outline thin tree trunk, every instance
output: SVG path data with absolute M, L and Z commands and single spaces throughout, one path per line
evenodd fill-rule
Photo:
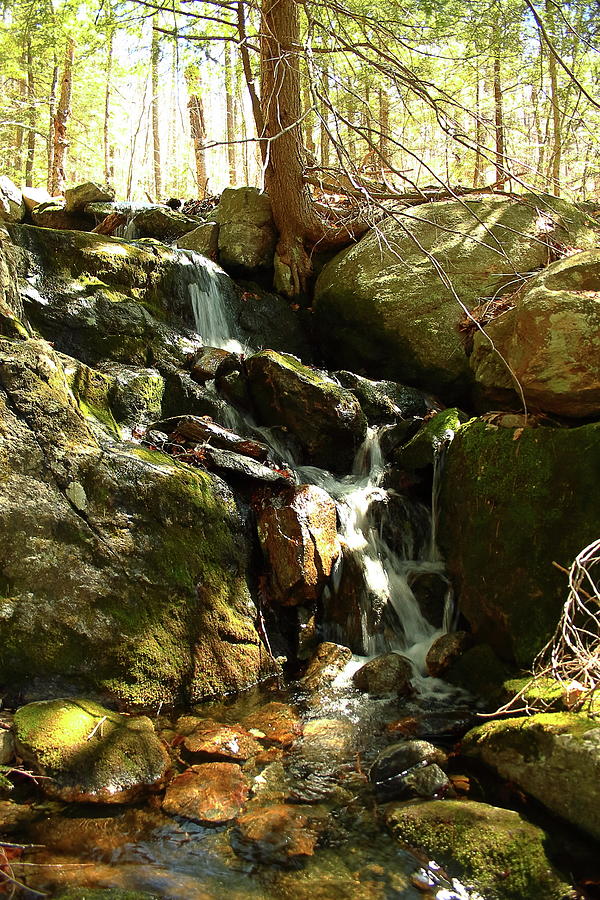
M 33 186 L 33 170 L 35 154 L 35 144 L 36 136 L 35 132 L 36 118 L 35 88 L 33 66 L 33 56 L 31 39 L 28 35 L 26 51 L 27 65 L 27 88 L 28 122 L 29 128 L 27 142 L 27 151 L 25 169 L 25 184 L 29 187 Z
M 315 143 L 314 132 L 313 113 L 306 113 L 312 107 L 312 100 L 307 76 L 305 77 L 302 84 L 302 99 L 303 113 L 305 114 L 303 128 L 304 126 L 304 140 L 306 149 L 310 164 L 312 165 L 316 162 L 315 153 Z
M 112 178 L 111 155 L 110 146 L 110 124 L 111 102 L 111 81 L 113 58 L 114 33 L 111 27 L 109 34 L 107 50 L 106 77 L 105 93 L 104 116 L 103 138 L 104 146 L 104 179 L 107 185 L 110 185 Z
M 69 142 L 67 132 L 68 121 L 71 113 L 72 83 L 72 77 L 75 48 L 75 43 L 73 39 L 69 38 L 66 46 L 61 83 L 60 96 L 54 121 L 54 147 L 51 186 L 50 192 L 54 195 L 63 194 L 65 186 L 66 176 L 65 172 Z
M 151 82 L 152 90 L 151 109 L 153 148 L 153 166 L 154 200 L 159 201 L 162 194 L 161 171 L 161 155 L 159 121 L 159 60 L 160 56 L 159 33 L 153 26 L 152 32 L 151 51 Z M 157 13 L 153 18 L 155 23 L 158 19 Z
M 195 67 L 189 67 L 184 71 L 189 93 L 188 108 L 192 140 L 193 140 L 196 171 L 196 178 L 198 190 L 198 197 L 203 200 L 206 196 L 208 183 L 205 146 L 206 140 L 206 130 L 199 70 Z
M 550 96 L 552 111 L 552 130 L 553 140 L 549 163 L 549 174 L 554 196 L 560 196 L 560 173 L 562 150 L 562 135 L 557 68 L 556 57 L 551 51 L 548 55 L 548 61 L 550 80 Z M 552 8 L 546 0 L 546 14 L 548 26 L 552 28 L 553 20 Z
M 320 163 L 323 168 L 327 168 L 330 163 L 330 138 L 328 130 L 329 108 L 329 77 L 327 68 L 325 67 L 322 74 L 322 84 L 321 88 L 322 98 L 320 106 L 321 125 L 320 126 Z
M 493 82 L 494 98 L 495 120 L 495 156 L 496 184 L 501 189 L 505 184 L 507 180 L 506 169 L 504 124 L 502 90 L 501 81 L 501 67 L 499 53 L 499 49 L 497 49 L 493 65 Z
M 387 168 L 390 168 L 389 158 L 390 154 L 389 131 L 390 127 L 389 118 L 390 108 L 389 101 L 389 97 L 385 88 L 379 88 L 378 96 L 379 106 L 379 126 L 380 130 L 379 143 L 379 149 L 382 165 Z
M 47 189 L 52 194 L 52 185 L 54 166 L 55 123 L 55 119 L 57 106 L 57 94 L 59 74 L 59 67 L 55 60 L 52 77 L 49 100 L 49 124 L 47 150 Z
M 238 38 L 238 47 L 247 89 L 250 97 L 258 144 L 260 158 L 259 165 L 265 162 L 266 154 L 266 145 L 263 139 L 265 128 L 263 113 L 259 96 L 256 87 L 248 50 L 245 17 L 245 5 L 243 0 L 239 0 L 236 7 Z
M 16 174 L 20 179 L 23 169 L 23 151 L 25 143 L 25 130 L 22 126 L 17 126 L 15 136 L 15 152 L 14 165 Z M 27 102 L 27 77 L 18 78 L 19 115 L 19 119 L 24 116 Z M 27 49 L 23 46 L 21 57 L 21 66 L 24 72 L 27 67 Z
M 535 84 L 532 89 L 531 100 L 533 111 L 535 131 L 537 146 L 537 155 L 536 174 L 540 188 L 545 189 L 547 185 L 544 168 L 546 142 L 543 134 L 540 113 L 540 109 L 539 92 Z
M 476 81 L 475 112 L 475 141 L 476 145 L 475 160 L 473 178 L 473 187 L 475 188 L 481 185 L 483 170 L 483 157 L 481 151 L 482 142 L 483 140 L 481 114 L 481 90 L 479 74 L 478 71 Z
M 225 47 L 225 71 L 226 119 L 226 130 L 227 152 L 229 175 L 229 184 L 233 186 L 237 183 L 236 150 L 235 144 L 236 134 L 235 123 L 233 90 L 234 86 L 234 70 L 233 45 L 228 42 Z

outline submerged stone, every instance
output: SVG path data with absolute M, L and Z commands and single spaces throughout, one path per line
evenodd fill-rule
M 213 762 L 194 766 L 176 777 L 168 786 L 162 805 L 163 810 L 169 814 L 181 816 L 204 825 L 222 825 L 232 820 L 238 815 L 248 796 L 250 787 L 249 782 L 237 764 L 224 762 Z
M 376 798 L 379 802 L 416 796 L 431 797 L 449 793 L 450 784 L 443 769 L 447 764 L 446 753 L 425 740 L 409 740 L 393 744 L 379 754 L 370 768 L 369 779 L 373 785 Z
M 277 701 L 273 701 L 264 705 L 256 712 L 250 714 L 243 719 L 243 726 L 255 736 L 267 742 L 283 748 L 289 748 L 302 733 L 302 721 L 292 707 L 285 703 Z
M 355 453 L 366 434 L 366 420 L 358 401 L 351 392 L 335 383 L 326 373 L 305 366 L 295 357 L 266 350 L 252 356 L 246 361 L 251 396 L 262 421 L 268 425 L 279 425 L 291 431 L 302 447 L 309 462 L 337 472 L 349 471 Z
M 217 759 L 244 761 L 261 751 L 262 747 L 250 733 L 240 726 L 229 726 L 208 719 L 198 723 L 185 737 L 183 744 L 188 753 L 200 754 Z
M 86 699 L 40 701 L 17 709 L 14 721 L 16 743 L 19 754 L 45 776 L 40 783 L 47 793 L 69 802 L 126 803 L 135 800 L 145 791 L 160 785 L 170 764 L 169 756 L 155 733 L 151 720 L 144 716 L 132 718 L 125 717 Z
M 386 812 L 386 825 L 401 845 L 426 855 L 427 859 L 442 865 L 449 874 L 471 882 L 482 895 L 492 900 L 562 900 L 569 892 L 569 887 L 547 857 L 544 846 L 546 835 L 541 829 L 523 819 L 517 812 L 498 808 L 474 801 L 436 800 L 425 803 L 402 804 L 389 807 Z
M 241 857 L 252 862 L 289 868 L 300 868 L 314 852 L 321 832 L 325 824 L 325 814 L 308 806 L 298 807 L 286 804 L 278 804 L 247 812 L 238 818 L 230 838 L 233 849 Z

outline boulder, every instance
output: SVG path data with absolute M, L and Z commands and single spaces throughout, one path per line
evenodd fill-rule
M 351 372 L 342 370 L 333 374 L 342 386 L 352 391 L 358 399 L 370 425 L 378 425 L 395 422 L 399 419 L 406 419 L 425 416 L 433 406 L 433 401 L 419 390 L 390 381 L 374 381 L 355 374 Z
M 46 190 L 41 188 L 25 187 L 22 190 L 22 195 L 26 210 L 29 214 L 37 206 L 41 204 L 50 202 L 54 199 L 50 193 Z
M 14 739 L 11 731 L 0 728 L 0 765 L 6 765 L 12 762 L 14 758 Z
M 552 865 L 545 851 L 546 836 L 542 829 L 528 822 L 516 811 L 498 808 L 474 801 L 434 800 L 426 803 L 401 804 L 388 807 L 386 813 L 386 826 L 403 847 L 413 850 L 440 865 L 452 876 L 471 883 L 482 896 L 496 900 L 560 900 L 569 895 L 569 886 Z
M 147 425 L 161 416 L 163 395 L 165 388 L 165 381 L 156 369 L 146 368 L 140 368 L 114 363 L 105 363 L 102 368 L 102 372 L 112 379 L 111 402 L 111 409 L 117 421 L 130 427 Z
M 501 197 L 467 198 L 428 203 L 394 215 L 327 264 L 317 280 L 315 300 L 316 324 L 326 359 L 341 367 L 366 369 L 370 375 L 412 384 L 441 395 L 447 403 L 460 400 L 472 386 L 472 374 L 458 327 L 464 315 L 461 303 L 472 309 L 482 300 L 514 287 L 520 273 L 527 274 L 548 264 L 549 245 L 559 244 L 588 249 L 597 245 L 597 233 L 590 220 L 573 204 L 549 196 L 525 195 L 517 201 Z
M 38 204 L 31 212 L 31 219 L 34 225 L 41 228 L 80 231 L 89 231 L 95 226 L 93 217 L 81 211 L 68 212 L 65 207 L 64 200 L 54 198 L 49 201 Z
M 197 228 L 202 220 L 184 215 L 165 206 L 151 205 L 134 213 L 129 222 L 128 228 L 136 238 L 155 238 L 162 241 L 174 241 Z
M 469 418 L 454 407 L 437 413 L 423 424 L 416 434 L 392 453 L 392 461 L 398 468 L 410 471 L 422 469 L 433 464 L 440 451 L 452 441 L 457 429 Z
M 266 350 L 252 356 L 246 361 L 251 396 L 261 420 L 268 425 L 285 427 L 296 437 L 310 463 L 338 472 L 347 472 L 351 467 L 355 453 L 366 434 L 366 419 L 357 400 L 351 392 L 339 386 L 324 372 L 305 366 L 295 357 Z
M 220 762 L 214 762 L 194 766 L 176 777 L 168 786 L 161 808 L 170 815 L 177 815 L 208 826 L 222 825 L 234 819 L 240 812 L 249 794 L 250 786 L 240 767 L 234 763 Z
M 14 722 L 16 745 L 19 755 L 33 766 L 44 777 L 40 783 L 46 793 L 68 802 L 125 803 L 135 800 L 147 789 L 159 787 L 170 764 L 169 758 L 148 716 L 125 717 L 86 699 L 57 700 L 30 703 L 16 711 Z
M 493 346 L 478 332 L 475 336 L 471 365 L 481 392 L 488 402 L 508 398 L 518 404 L 513 377 L 517 379 L 528 404 L 545 411 L 572 418 L 596 417 L 600 411 L 600 253 L 599 249 L 572 255 L 554 263 L 527 283 L 515 298 L 515 306 L 485 327 Z M 505 358 L 506 364 L 499 357 L 498 352 Z
M 165 388 L 162 405 L 162 415 L 169 418 L 182 415 L 209 416 L 215 421 L 224 426 L 228 426 L 231 421 L 232 408 L 213 391 L 194 382 L 188 373 L 173 369 L 165 370 Z
M 432 798 L 450 792 L 450 784 L 443 769 L 447 764 L 446 753 L 425 740 L 409 740 L 393 744 L 380 753 L 376 758 L 369 771 L 369 779 L 372 784 L 378 802 L 386 802 L 393 799 L 405 799 L 416 796 Z
M 15 688 L 37 677 L 51 681 L 57 675 L 133 702 L 153 704 L 187 698 L 192 701 L 248 686 L 275 669 L 254 627 L 255 612 L 246 580 L 250 550 L 245 523 L 228 487 L 216 477 L 178 463 L 168 456 L 133 445 L 99 445 L 74 399 L 58 356 L 44 341 L 0 341 L 0 681 Z
M 317 648 L 304 676 L 301 681 L 302 686 L 308 690 L 314 692 L 329 686 L 341 673 L 352 658 L 352 653 L 350 649 L 344 646 L 330 642 L 322 642 Z
M 399 696 L 409 696 L 413 693 L 411 681 L 413 674 L 412 666 L 409 660 L 397 653 L 389 652 L 369 661 L 355 672 L 352 679 L 358 689 L 373 696 L 380 696 L 393 694 Z
M 230 188 L 224 190 L 217 208 L 214 214 L 219 224 L 218 239 L 219 260 L 225 269 L 240 273 L 272 268 L 276 241 L 276 233 L 272 216 L 271 204 L 267 195 L 252 187 Z
M 446 454 L 440 499 L 439 544 L 453 580 L 460 609 L 478 641 L 489 643 L 501 657 L 527 667 L 549 638 L 557 624 L 567 592 L 567 579 L 553 563 L 568 567 L 578 553 L 600 534 L 600 511 L 596 502 L 600 454 L 600 423 L 573 428 L 543 427 L 502 427 L 483 420 L 474 420 L 459 428 Z
M 219 449 L 204 445 L 201 450 L 203 464 L 208 470 L 217 472 L 226 480 L 237 487 L 243 488 L 244 484 L 261 483 L 282 486 L 289 485 L 293 479 L 292 472 L 269 467 L 246 455 L 228 450 Z
M 463 740 L 461 750 L 464 755 L 479 760 L 535 798 L 547 809 L 579 828 L 596 840 L 600 839 L 600 728 L 597 721 L 575 713 L 541 713 L 528 717 L 502 719 L 486 723 L 470 731 Z
M 91 182 L 87 182 L 65 190 L 65 210 L 67 213 L 84 211 L 85 206 L 89 203 L 109 203 L 114 201 L 115 195 L 114 189 L 107 186 Z
M 0 176 L 0 222 L 18 222 L 22 221 L 25 215 L 26 209 L 22 193 L 7 176 Z
M 208 222 L 194 228 L 178 238 L 175 243 L 177 247 L 191 250 L 212 260 L 216 260 L 218 253 L 219 229 L 218 223 Z
M 473 640 L 471 635 L 464 631 L 457 631 L 440 635 L 432 644 L 427 653 L 426 660 L 427 672 L 434 677 L 442 677 L 451 665 L 467 650 L 472 646 Z
M 325 818 L 322 812 L 314 810 L 309 806 L 300 807 L 282 803 L 249 811 L 238 818 L 230 836 L 232 847 L 237 854 L 250 862 L 280 866 L 286 868 L 300 868 L 313 853 L 324 825 Z
M 206 443 L 225 450 L 231 450 L 264 463 L 269 455 L 269 449 L 267 445 L 251 439 L 241 437 L 231 430 L 215 424 L 209 417 L 202 418 L 189 415 L 172 418 L 154 423 L 152 428 L 168 435 L 170 440 L 174 443 L 182 445 L 194 446 Z
M 203 384 L 207 381 L 214 379 L 221 364 L 226 360 L 230 360 L 232 355 L 229 351 L 218 348 L 205 346 L 196 354 L 191 364 L 191 376 L 194 381 Z
M 336 506 L 331 497 L 321 488 L 310 485 L 301 485 L 287 488 L 268 500 L 258 513 L 257 523 L 260 542 L 269 572 L 270 597 L 283 605 L 309 605 L 317 601 L 332 572 L 333 567 L 340 554 L 340 544 L 337 532 Z
M 81 412 L 92 428 L 99 426 L 103 431 L 105 436 L 119 438 L 121 433 L 116 421 L 112 407 L 115 379 L 106 373 L 96 370 L 65 354 L 58 354 L 61 363 L 64 371 L 66 382 L 71 390 Z

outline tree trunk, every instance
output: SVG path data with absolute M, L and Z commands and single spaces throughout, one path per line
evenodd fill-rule
M 264 121 L 262 109 L 256 86 L 248 51 L 245 14 L 245 5 L 243 0 L 238 0 L 236 7 L 238 39 L 238 47 L 247 89 L 250 97 L 258 144 L 260 158 L 258 162 L 260 166 L 265 160 L 266 144 L 262 139 L 264 132 Z
M 549 164 L 549 176 L 551 181 L 553 194 L 558 197 L 560 196 L 560 173 L 562 150 L 562 134 L 557 68 L 555 54 L 548 52 L 548 61 L 550 80 L 550 96 L 552 111 L 552 130 L 553 138 Z M 549 4 L 546 0 L 546 15 L 549 28 L 553 32 L 553 12 Z
M 110 185 L 112 178 L 110 142 L 110 119 L 111 83 L 114 35 L 112 27 L 109 34 L 107 50 L 106 77 L 104 115 L 103 137 L 104 147 L 104 179 L 106 184 Z
M 320 130 L 320 163 L 323 168 L 327 168 L 330 164 L 330 138 L 328 129 L 329 109 L 328 96 L 329 98 L 329 77 L 327 68 L 324 68 L 322 75 L 322 100 L 320 106 L 321 125 Z
M 234 67 L 233 48 L 232 44 L 228 42 L 225 47 L 225 84 L 226 106 L 226 130 L 227 152 L 229 175 L 229 184 L 234 187 L 237 182 L 236 151 L 235 143 L 236 137 L 234 107 Z
M 483 164 L 484 164 L 481 150 L 483 139 L 481 113 L 481 95 L 479 73 L 477 73 L 476 84 L 475 109 L 475 142 L 476 146 L 473 179 L 473 187 L 476 188 L 480 186 L 482 180 Z
M 206 130 L 199 70 L 195 67 L 189 67 L 184 71 L 189 93 L 188 108 L 192 138 L 194 147 L 194 153 L 196 169 L 196 178 L 198 190 L 198 197 L 202 199 L 206 198 L 208 181 L 206 163 L 206 153 L 205 149 L 206 137 Z
M 54 167 L 55 120 L 57 105 L 57 93 L 59 74 L 59 69 L 55 59 L 55 63 L 52 76 L 49 100 L 49 124 L 47 150 L 47 189 L 52 194 L 52 183 Z
M 27 142 L 27 149 L 25 169 L 25 184 L 29 187 L 33 186 L 33 169 L 35 154 L 35 144 L 36 136 L 35 132 L 36 116 L 35 90 L 33 66 L 33 56 L 31 39 L 28 35 L 26 51 L 27 67 L 27 90 L 28 122 L 29 128 Z
M 497 49 L 493 65 L 493 82 L 494 98 L 495 120 L 495 157 L 496 183 L 500 189 L 504 186 L 507 180 L 506 169 L 503 106 L 501 79 L 501 67 L 499 53 L 499 49 Z
M 16 129 L 14 150 L 15 148 L 14 166 L 15 172 L 17 179 L 21 177 L 23 169 L 23 150 L 25 143 L 25 129 L 18 125 Z M 26 108 L 27 100 L 27 77 L 18 78 L 19 120 L 23 116 Z M 21 57 L 21 65 L 24 72 L 27 66 L 27 52 L 26 47 L 23 47 Z
M 378 97 L 379 103 L 379 126 L 380 130 L 379 141 L 379 151 L 382 165 L 387 168 L 391 167 L 390 165 L 389 118 L 390 109 L 388 91 L 384 87 L 379 89 Z
M 72 83 L 72 73 L 74 60 L 75 44 L 73 39 L 69 38 L 66 46 L 60 96 L 54 120 L 54 146 L 51 185 L 50 192 L 53 196 L 64 193 L 66 177 L 65 170 L 69 143 L 67 133 L 67 126 L 71 111 Z
M 153 150 L 153 167 L 154 199 L 159 202 L 162 194 L 161 171 L 161 155 L 159 121 L 159 74 L 158 70 L 160 53 L 159 38 L 159 32 L 153 27 L 152 31 L 151 52 L 151 78 L 152 92 L 151 107 Z M 157 14 L 152 18 L 157 21 Z

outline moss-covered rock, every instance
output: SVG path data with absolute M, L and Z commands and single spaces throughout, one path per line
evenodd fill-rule
M 413 437 L 394 452 L 392 459 L 395 465 L 402 469 L 412 471 L 421 469 L 433 464 L 436 456 L 442 448 L 452 441 L 457 430 L 467 420 L 467 416 L 454 407 L 437 413 L 432 418 L 425 422 Z
M 417 389 L 389 381 L 373 381 L 348 371 L 339 371 L 334 374 L 341 385 L 352 391 L 357 397 L 370 424 L 375 425 L 394 422 L 400 418 L 404 419 L 426 415 L 431 407 L 431 402 L 425 394 Z
M 514 307 L 487 326 L 486 331 L 493 344 L 479 333 L 475 335 L 471 364 L 484 396 L 492 400 L 508 394 L 516 401 L 514 377 L 516 377 L 528 404 L 563 416 L 581 418 L 598 415 L 600 409 L 600 249 L 573 255 L 554 263 L 530 281 L 517 297 Z M 506 363 L 494 351 L 499 351 Z
M 171 762 L 148 717 L 124 717 L 90 700 L 77 698 L 43 701 L 29 704 L 16 711 L 14 722 L 16 745 L 20 756 L 30 763 L 43 775 L 42 786 L 46 793 L 70 802 L 126 803 L 136 799 L 146 790 L 160 785 Z
M 366 435 L 367 423 L 358 401 L 351 392 L 341 387 L 323 372 L 305 366 L 296 357 L 267 350 L 254 355 L 247 360 L 250 392 L 261 421 L 268 425 L 277 425 L 288 429 L 297 439 L 309 462 L 337 472 L 349 471 L 356 450 Z
M 57 900 L 160 900 L 156 895 L 145 892 L 124 890 L 112 888 L 71 887 L 57 895 Z
M 237 189 L 229 188 L 224 191 L 214 215 L 219 224 L 218 241 L 219 262 L 228 270 L 239 272 L 249 272 L 272 267 L 276 240 L 276 235 L 269 196 L 253 187 L 242 187 Z
M 417 850 L 444 867 L 450 874 L 472 883 L 487 900 L 561 900 L 569 891 L 569 886 L 555 869 L 547 856 L 544 848 L 545 834 L 541 829 L 527 822 L 515 811 L 502 809 L 471 801 L 437 800 L 426 803 L 418 802 L 390 806 L 386 813 L 386 825 L 402 845 Z
M 133 445 L 110 445 L 101 449 L 67 383 L 59 358 L 44 341 L 0 341 L 0 681 L 15 686 L 34 676 L 50 678 L 58 674 L 139 703 L 173 702 L 177 698 L 197 699 L 249 686 L 274 669 L 254 627 L 254 609 L 246 581 L 249 550 L 246 527 L 227 486 L 218 478 L 175 462 L 171 457 Z
M 571 429 L 547 427 L 501 427 L 482 420 L 473 420 L 459 429 L 447 451 L 440 502 L 439 542 L 456 587 L 460 609 L 480 642 L 488 642 L 502 657 L 527 667 L 555 629 L 566 594 L 566 578 L 552 563 L 568 567 L 580 550 L 595 540 L 600 532 L 600 512 L 596 499 L 600 468 L 600 424 L 593 424 Z
M 489 722 L 470 731 L 463 740 L 462 752 L 485 763 L 502 776 L 512 781 L 550 810 L 595 838 L 600 840 L 600 729 L 598 722 L 582 714 L 570 713 L 540 713 L 533 716 L 505 719 Z
M 323 270 L 316 283 L 316 321 L 326 358 L 341 367 L 364 368 L 372 376 L 389 378 L 440 393 L 448 403 L 461 399 L 473 381 L 458 325 L 465 314 L 460 303 L 472 308 L 484 298 L 495 296 L 514 281 L 517 273 L 528 273 L 548 264 L 548 240 L 586 249 L 596 246 L 597 232 L 586 216 L 571 203 L 551 197 L 527 195 L 516 201 L 499 197 L 453 200 L 425 204 L 390 218 L 352 247 L 339 253 Z
M 109 436 L 119 439 L 121 434 L 111 408 L 111 403 L 115 385 L 114 379 L 105 373 L 88 366 L 75 359 L 64 354 L 59 354 L 67 382 L 76 400 L 80 410 L 89 423 L 100 425 Z

